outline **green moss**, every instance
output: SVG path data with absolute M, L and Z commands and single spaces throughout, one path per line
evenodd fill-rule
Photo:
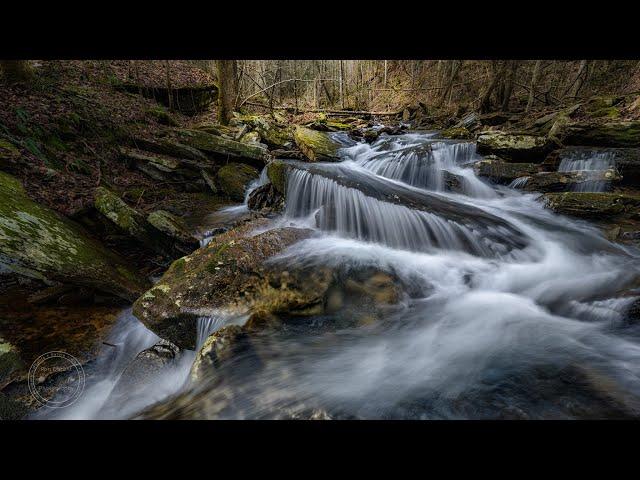
M 284 162 L 280 160 L 274 160 L 267 165 L 267 175 L 269 179 L 276 189 L 280 194 L 285 195 L 286 193 L 286 166 Z
M 471 133 L 464 127 L 452 127 L 441 132 L 441 136 L 444 138 L 457 139 L 467 139 L 471 138 Z
M 178 126 L 179 124 L 175 118 L 162 106 L 158 105 L 148 109 L 144 112 L 147 116 L 152 118 L 164 125 L 173 126 Z
M 336 142 L 334 142 L 326 132 L 322 132 L 299 126 L 294 131 L 294 138 L 298 146 L 305 156 L 311 161 L 335 161 L 339 160 L 338 154 L 339 146 Z
M 254 144 L 247 144 L 228 139 L 224 137 L 210 134 L 204 131 L 183 129 L 181 130 L 176 130 L 181 142 L 192 147 L 208 153 L 257 160 L 265 160 L 267 152 L 266 149 L 261 146 Z
M 254 168 L 245 164 L 235 163 L 231 163 L 219 169 L 217 177 L 219 185 L 224 193 L 233 199 L 239 201 L 243 201 L 247 185 L 253 180 L 259 178 L 259 172 Z

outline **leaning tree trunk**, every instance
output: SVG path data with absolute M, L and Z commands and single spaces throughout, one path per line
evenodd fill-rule
M 506 80 L 505 85 L 501 107 L 501 110 L 505 112 L 509 111 L 509 103 L 511 98 L 515 76 L 518 65 L 517 61 L 511 61 L 510 64 L 509 74 Z
M 33 73 L 29 62 L 25 60 L 2 60 L 0 63 L 5 81 L 9 83 L 16 83 L 25 82 L 29 80 Z
M 236 60 L 218 60 L 217 63 L 218 83 L 219 82 L 218 103 L 219 109 L 218 114 L 219 122 L 225 125 L 228 124 L 231 119 L 236 106 L 237 92 L 237 64 Z
M 453 84 L 462 64 L 462 61 L 452 60 L 451 68 L 451 72 L 445 89 L 437 106 L 440 107 L 443 105 L 451 91 Z

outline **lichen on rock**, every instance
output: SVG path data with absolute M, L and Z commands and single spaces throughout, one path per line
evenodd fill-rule
M 338 151 L 341 146 L 332 139 L 328 133 L 314 130 L 300 126 L 295 129 L 294 136 L 296 143 L 305 156 L 312 162 L 321 161 L 339 161 Z

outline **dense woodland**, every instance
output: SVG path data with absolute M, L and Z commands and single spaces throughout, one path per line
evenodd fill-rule
M 640 411 L 639 349 L 640 297 L 640 61 L 634 60 L 454 60 L 66 60 L 3 60 L 0 69 L 0 419 L 53 418 L 282 418 L 286 419 L 455 418 L 638 418 Z M 62 351 L 68 358 L 38 362 L 43 354 Z

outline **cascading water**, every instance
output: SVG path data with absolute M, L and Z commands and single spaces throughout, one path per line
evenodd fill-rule
M 604 171 L 616 168 L 616 164 L 615 155 L 611 152 L 604 151 L 600 152 L 586 150 L 584 151 L 573 151 L 567 156 L 562 158 L 558 170 L 560 172 L 587 171 Z M 574 186 L 571 190 L 579 192 L 602 192 L 606 190 L 609 182 L 605 180 L 590 180 Z
M 288 176 L 287 205 L 281 223 L 288 225 L 310 217 L 320 234 L 296 244 L 270 261 L 284 269 L 324 267 L 381 271 L 393 276 L 402 290 L 401 298 L 371 323 L 369 310 L 332 313 L 288 322 L 284 329 L 253 333 L 248 347 L 217 366 L 211 377 L 139 415 L 143 418 L 314 418 L 325 415 L 335 418 L 638 418 L 640 414 L 640 325 L 626 322 L 626 313 L 640 294 L 633 282 L 640 272 L 639 251 L 608 242 L 595 227 L 553 214 L 536 201 L 536 195 L 484 184 L 465 164 L 476 157 L 471 144 L 444 143 L 429 135 L 411 134 L 382 138 L 372 145 L 360 144 L 344 148 L 342 164 L 293 164 Z M 439 178 L 445 169 L 490 189 L 451 191 Z M 221 323 L 216 318 L 200 319 L 198 344 Z

